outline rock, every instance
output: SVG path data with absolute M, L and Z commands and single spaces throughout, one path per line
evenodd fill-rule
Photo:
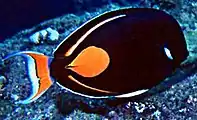
M 19 96 L 15 94 L 11 94 L 11 98 L 15 100 L 15 101 L 19 99 Z
M 6 78 L 4 76 L 0 76 L 0 89 L 2 89 L 4 85 L 5 81 L 6 83 Z
M 135 102 L 134 103 L 135 106 L 134 106 L 138 113 L 143 113 L 143 112 L 146 108 L 146 106 L 144 104 Z
M 53 42 L 59 39 L 59 33 L 55 30 L 49 27 L 49 29 L 48 27 L 45 31 L 45 29 L 37 32 L 30 36 L 30 38 L 29 38 L 31 43 L 37 44 L 42 43 L 45 41 L 48 42 Z
M 110 111 L 108 114 L 109 117 L 111 118 L 116 116 L 118 114 L 114 111 Z
M 2 100 L 0 99 L 0 116 L 8 115 L 8 114 L 13 112 L 14 107 L 13 107 L 12 103 L 9 101 L 8 100 Z M 1 117 L 0 118 L 1 118 Z M 2 120 L 2 119 L 1 119 Z
M 48 33 L 48 40 L 53 41 L 55 41 L 59 39 L 59 33 L 55 30 L 52 29 L 52 28 L 48 28 L 46 29 Z
M 45 30 L 41 30 L 40 33 L 43 39 L 46 39 L 47 37 L 48 32 Z
M 34 33 L 34 34 L 30 36 L 30 42 L 35 44 L 39 44 L 40 42 L 40 34 L 41 33 L 38 32 Z

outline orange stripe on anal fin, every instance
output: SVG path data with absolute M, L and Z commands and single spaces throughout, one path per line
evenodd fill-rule
M 68 66 L 65 67 L 68 69 L 70 69 L 75 72 L 84 77 L 94 77 L 100 74 L 108 67 L 110 60 L 109 56 L 106 51 L 100 48 L 94 46 L 90 46 L 83 50 Z
M 77 80 L 71 75 L 69 75 L 68 78 L 78 84 L 88 89 L 90 89 L 94 91 L 105 93 L 114 93 L 116 92 L 106 91 L 108 90 L 103 90 L 91 87 L 92 86 L 88 86 L 82 83 Z
M 43 55 L 34 54 L 30 53 L 27 54 L 29 55 L 35 59 L 36 66 L 37 76 L 38 76 L 40 80 L 39 81 L 39 87 L 38 91 L 34 96 L 32 99 L 33 99 L 40 96 L 41 95 L 53 84 L 51 79 L 50 76 L 48 65 L 48 57 Z

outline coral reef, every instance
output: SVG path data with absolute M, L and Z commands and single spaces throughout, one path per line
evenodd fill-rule
M 139 100 L 98 100 L 80 97 L 72 94 L 67 91 L 63 90 L 56 85 L 54 85 L 41 97 L 36 101 L 30 104 L 26 105 L 15 104 L 13 99 L 22 99 L 29 95 L 30 87 L 25 68 L 24 60 L 19 57 L 14 58 L 0 65 L 0 111 L 0 119 L 10 120 L 14 119 L 19 120 L 41 120 L 45 119 L 54 120 L 67 120 L 86 119 L 90 120 L 101 119 L 123 120 L 128 119 L 147 119 L 151 120 L 154 119 L 158 120 L 177 119 L 188 119 L 193 120 L 197 119 L 197 93 L 196 95 L 197 87 L 197 65 L 195 56 L 197 56 L 196 42 L 197 40 L 197 28 L 196 5 L 195 1 L 188 0 L 184 1 L 170 0 L 166 3 L 159 0 L 150 1 L 146 0 L 142 0 L 133 4 L 126 0 L 122 0 L 114 4 L 111 2 L 107 5 L 106 5 L 91 11 L 84 11 L 83 14 L 78 15 L 74 14 L 67 14 L 63 16 L 43 22 L 30 29 L 23 30 L 11 37 L 6 39 L 3 43 L 0 43 L 0 60 L 7 54 L 23 50 L 30 50 L 44 53 L 45 54 L 51 56 L 53 51 L 60 42 L 74 30 L 88 20 L 106 11 L 118 9 L 124 7 L 152 7 L 164 10 L 175 17 L 179 22 L 183 29 L 190 54 L 189 62 L 185 63 L 186 68 L 177 71 L 175 76 L 166 80 L 180 79 L 178 82 L 164 91 L 150 96 L 143 97 Z M 53 30 L 58 31 L 58 33 L 48 33 Z M 173 6 L 179 4 L 178 7 L 168 7 L 172 5 Z M 35 44 L 31 44 L 30 37 Z M 48 40 L 53 42 L 49 43 L 48 44 Z M 41 43 L 43 44 L 36 44 Z

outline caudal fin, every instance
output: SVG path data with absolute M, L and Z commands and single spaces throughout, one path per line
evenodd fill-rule
M 32 89 L 30 96 L 23 100 L 18 101 L 15 103 L 26 104 L 30 103 L 38 99 L 53 83 L 50 77 L 49 69 L 48 64 L 49 58 L 43 54 L 35 52 L 29 51 L 21 51 L 23 52 L 19 52 L 9 55 L 2 60 L 5 61 L 12 57 L 17 56 L 21 56 L 26 59 L 27 72 L 31 83 Z

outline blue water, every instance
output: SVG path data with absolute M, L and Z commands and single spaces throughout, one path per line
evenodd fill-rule
M 84 12 L 85 11 L 89 11 L 110 3 L 115 3 L 122 5 L 129 3 L 135 3 L 141 0 L 1 0 L 0 3 L 0 41 L 1 41 L 9 36 L 11 36 L 23 29 L 30 28 L 46 20 L 54 18 L 62 15 L 68 13 L 80 14 Z

